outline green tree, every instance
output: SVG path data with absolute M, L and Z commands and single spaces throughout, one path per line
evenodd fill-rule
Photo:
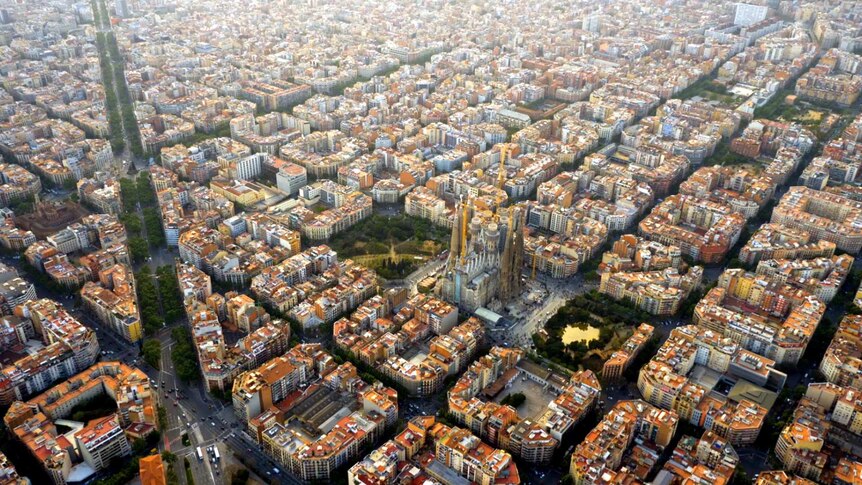
M 139 438 L 135 438 L 132 444 L 132 449 L 134 454 L 139 455 L 145 453 L 148 448 L 148 445 L 145 439 Z
M 134 213 L 137 208 L 138 199 L 137 186 L 135 182 L 128 178 L 122 178 L 120 181 L 121 195 L 125 212 L 129 214 Z
M 133 261 L 139 263 L 146 261 L 150 255 L 149 248 L 147 241 L 140 237 L 133 237 L 128 240 L 128 245 Z
M 737 467 L 732 477 L 731 485 L 751 485 L 752 481 L 745 471 L 745 470 L 740 467 Z
M 500 403 L 504 405 L 511 405 L 514 409 L 518 407 L 526 401 L 526 396 L 520 392 L 515 392 L 517 393 L 510 394 L 506 396 L 502 399 Z
M 184 327 L 177 327 L 172 330 L 172 335 L 175 341 L 172 354 L 174 366 L 178 377 L 185 382 L 189 382 L 197 380 L 200 375 L 196 352 L 192 342 L 190 332 Z
M 184 464 L 186 476 L 186 479 L 187 485 L 194 485 L 195 483 L 190 463 L 188 459 L 189 458 L 184 458 Z
M 160 341 L 155 339 L 148 339 L 144 341 L 142 351 L 145 362 L 156 369 L 160 369 L 161 345 Z
M 177 279 L 173 266 L 161 266 L 156 271 L 159 283 L 159 292 L 163 310 L 166 324 L 171 324 L 182 318 L 184 310 Z
M 126 230 L 128 235 L 140 235 L 142 227 L 141 221 L 137 213 L 133 212 L 128 212 L 120 215 L 120 220 L 123 224 Z
M 231 478 L 231 485 L 244 485 L 248 483 L 249 477 L 249 471 L 244 468 L 240 468 Z
M 176 459 L 177 458 L 175 454 L 167 450 L 166 450 L 161 453 L 162 460 L 166 463 L 175 463 Z
M 136 179 L 136 185 L 138 198 L 142 205 L 147 206 L 153 205 L 156 201 L 155 194 L 150 184 L 149 172 L 141 172 Z
M 148 238 L 150 245 L 158 247 L 166 245 L 166 241 L 161 223 L 161 217 L 157 210 L 153 208 L 146 208 L 143 210 L 144 216 L 144 222 L 146 229 Z
M 157 407 L 157 412 L 159 427 L 163 429 L 167 428 L 168 422 L 167 415 L 167 411 L 162 406 Z
M 161 327 L 164 322 L 159 307 L 158 295 L 152 279 L 152 275 L 148 267 L 144 266 L 135 276 L 139 307 L 145 332 L 148 336 L 154 333 Z

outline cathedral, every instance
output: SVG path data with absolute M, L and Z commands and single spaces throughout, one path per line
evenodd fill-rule
M 465 310 L 472 311 L 485 306 L 495 298 L 504 304 L 520 294 L 522 289 L 521 272 L 523 265 L 525 212 L 522 207 L 499 208 L 496 214 L 482 213 L 475 208 L 471 202 L 460 202 L 452 232 L 449 257 L 445 272 L 438 282 L 436 291 L 444 299 Z

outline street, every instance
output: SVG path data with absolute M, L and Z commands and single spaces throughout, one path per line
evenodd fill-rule
M 538 273 L 535 280 L 545 294 L 538 302 L 519 302 L 514 305 L 509 305 L 508 315 L 514 323 L 503 332 L 490 332 L 489 335 L 494 345 L 513 345 L 531 349 L 533 344 L 532 336 L 544 327 L 545 323 L 572 297 L 593 290 L 598 286 L 594 283 L 585 282 L 580 274 L 564 279 L 557 280 Z
M 181 381 L 173 374 L 172 349 L 174 342 L 169 328 L 165 328 L 157 335 L 162 351 L 159 372 L 151 368 L 149 373 L 159 388 L 159 400 L 167 415 L 167 429 L 163 430 L 163 449 L 175 454 L 179 458 L 178 463 L 182 463 L 182 458 L 188 458 L 194 478 L 196 483 L 218 483 L 227 462 L 233 460 L 229 450 L 222 445 L 224 439 L 237 425 L 233 417 L 232 408 L 214 400 L 204 392 L 200 383 L 189 385 Z M 209 445 L 219 446 L 221 460 L 213 460 L 206 450 Z M 198 461 L 196 451 L 199 447 L 202 451 L 203 459 Z M 183 434 L 187 435 L 189 446 L 183 445 Z

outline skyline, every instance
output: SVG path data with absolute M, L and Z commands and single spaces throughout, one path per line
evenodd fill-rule
M 5 424 L 0 446 L 0 484 L 349 484 L 786 485 L 862 483 L 862 385 L 858 335 L 862 306 L 862 82 L 862 3 L 843 0 L 657 1 L 423 1 L 0 0 L 0 411 Z

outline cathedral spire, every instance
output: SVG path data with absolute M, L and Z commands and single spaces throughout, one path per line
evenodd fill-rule
M 460 234 L 461 238 L 460 247 L 460 263 L 463 265 L 465 259 L 467 254 L 467 229 L 469 221 L 469 216 L 468 205 L 465 205 L 462 200 L 462 209 Z M 472 205 L 472 200 L 468 198 L 468 203 Z
M 504 190 L 505 183 L 506 179 L 506 175 L 505 164 L 507 152 L 507 146 L 504 144 L 500 146 L 500 162 L 499 167 L 497 184 L 499 189 Z
M 455 215 L 450 241 L 450 251 L 446 269 L 450 270 L 454 269 L 455 264 L 461 254 L 461 225 L 462 227 L 461 218 L 461 206 L 464 202 L 460 202 L 456 206 L 455 211 Z

